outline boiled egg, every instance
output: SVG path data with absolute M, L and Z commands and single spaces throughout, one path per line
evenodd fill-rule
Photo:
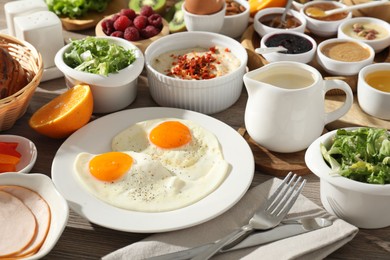
M 221 10 L 225 1 L 226 0 L 185 0 L 185 8 L 189 13 L 201 15 L 206 15 L 215 13 Z

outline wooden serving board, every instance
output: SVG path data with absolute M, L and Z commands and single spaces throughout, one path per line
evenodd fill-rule
M 253 153 L 255 162 L 255 168 L 262 173 L 278 177 L 283 177 L 287 175 L 291 171 L 295 173 L 300 176 L 309 174 L 312 172 L 306 166 L 304 158 L 306 150 L 298 152 L 292 153 L 279 153 L 270 151 L 263 147 L 255 143 L 251 137 L 250 137 L 245 128 L 240 128 L 238 131 L 244 138 L 248 143 Z
M 87 14 L 82 18 L 76 19 L 64 18 L 60 18 L 62 25 L 65 30 L 72 31 L 78 31 L 92 28 L 97 25 L 98 22 L 105 17 L 113 14 L 118 12 L 122 9 L 124 8 L 128 8 L 127 1 L 119 0 L 111 0 L 108 4 L 106 10 L 101 13 L 97 12 L 94 11 Z

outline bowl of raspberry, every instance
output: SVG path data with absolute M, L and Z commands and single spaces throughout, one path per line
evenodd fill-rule
M 113 14 L 99 21 L 95 28 L 95 32 L 96 36 L 109 36 L 122 38 L 132 42 L 136 46 L 143 52 L 154 41 L 164 36 L 169 34 L 169 27 L 168 23 L 161 15 L 157 13 L 149 6 L 143 6 L 138 14 L 132 9 L 121 9 L 119 13 Z

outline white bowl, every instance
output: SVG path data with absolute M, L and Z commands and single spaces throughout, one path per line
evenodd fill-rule
M 275 35 L 282 34 L 287 34 L 294 35 L 302 37 L 306 39 L 310 42 L 312 46 L 310 50 L 302 53 L 292 54 L 285 53 L 281 52 L 275 52 L 264 54 L 261 55 L 269 62 L 282 61 L 293 61 L 305 63 L 309 63 L 314 57 L 316 53 L 317 45 L 316 41 L 313 38 L 306 34 L 294 31 L 287 30 L 283 32 L 278 32 L 268 33 L 261 38 L 260 45 L 261 48 L 269 47 L 270 46 L 266 46 L 266 43 L 269 38 Z
M 339 20 L 333 21 L 326 21 L 315 19 L 307 15 L 306 15 L 305 11 L 307 7 L 317 4 L 322 3 L 331 3 L 339 7 L 343 7 L 347 6 L 339 2 L 331 1 L 312 1 L 304 4 L 302 8 L 300 9 L 300 13 L 304 16 L 307 22 L 306 26 L 309 31 L 314 34 L 318 36 L 324 37 L 328 37 L 335 36 L 337 33 L 339 25 L 345 21 L 346 21 L 352 18 L 352 12 L 348 12 L 348 15 L 344 18 Z
M 323 158 L 320 149 L 320 142 L 327 146 L 331 146 L 332 138 L 336 133 L 336 129 L 323 135 L 313 142 L 306 151 L 305 158 L 306 164 L 311 171 L 320 178 L 320 186 L 321 202 L 327 211 L 360 228 L 374 229 L 386 227 L 390 225 L 390 205 L 389 201 L 390 197 L 390 184 L 383 185 L 377 184 L 369 184 L 356 181 L 340 176 L 334 176 L 330 175 L 331 169 L 327 164 Z M 350 130 L 355 128 L 346 128 Z
M 287 30 L 282 28 L 276 28 L 265 25 L 259 21 L 259 19 L 267 15 L 276 14 L 281 14 L 284 12 L 285 8 L 281 7 L 269 7 L 271 8 L 266 8 L 259 11 L 258 11 L 254 17 L 253 21 L 253 25 L 256 32 L 262 37 L 266 34 L 272 32 L 283 32 Z M 304 33 L 307 24 L 306 20 L 304 16 L 298 12 L 294 10 L 290 10 L 287 14 L 291 15 L 299 20 L 301 24 L 300 26 L 293 28 L 287 29 L 289 31 L 295 31 L 299 32 Z
M 137 80 L 143 69 L 144 65 L 144 57 L 140 49 L 129 41 L 117 37 L 99 36 L 98 38 L 102 38 L 106 39 L 110 42 L 122 46 L 126 49 L 133 49 L 136 59 L 132 64 L 116 73 L 111 73 L 107 76 L 99 75 L 75 70 L 67 65 L 63 60 L 63 56 L 71 47 L 70 43 L 65 46 L 58 51 L 55 57 L 55 63 L 59 70 L 61 70 L 65 76 L 66 83 L 68 87 L 72 87 L 78 84 L 88 84 L 91 88 L 94 101 L 93 113 L 107 113 L 119 110 L 131 104 L 135 100 L 137 93 Z
M 371 86 L 367 83 L 365 79 L 367 74 L 371 73 L 375 71 L 388 71 L 388 74 L 390 74 L 390 63 L 378 63 L 376 64 L 372 64 L 365 67 L 359 72 L 358 78 L 357 93 L 358 101 L 359 105 L 363 111 L 372 116 L 386 120 L 390 120 L 390 92 L 381 91 Z
M 49 231 L 43 244 L 37 253 L 22 259 L 30 260 L 35 259 L 40 259 L 49 253 L 57 243 L 67 223 L 69 214 L 69 209 L 66 201 L 56 189 L 51 179 L 47 176 L 43 174 L 39 174 L 35 173 L 31 174 L 21 174 L 12 172 L 10 173 L 4 173 L 0 174 L 0 185 L 16 185 L 31 189 L 39 194 L 49 205 L 51 212 L 51 221 Z
M 373 63 L 375 55 L 373 48 L 367 44 L 356 40 L 349 39 L 345 39 L 331 38 L 320 43 L 317 48 L 317 61 L 324 70 L 329 73 L 335 75 L 340 75 L 349 76 L 358 74 L 361 69 L 366 66 Z M 343 42 L 352 42 L 358 44 L 362 47 L 369 51 L 369 57 L 363 60 L 350 62 L 346 61 L 341 61 L 332 59 L 325 55 L 322 51 L 323 47 L 329 44 L 336 43 L 340 43 Z
M 220 11 L 213 14 L 205 15 L 200 15 L 191 13 L 186 10 L 185 5 L 185 1 L 182 5 L 182 9 L 184 13 L 184 19 L 186 27 L 188 31 L 202 31 L 213 32 L 217 33 L 221 31 L 224 21 L 226 7 L 226 3 L 224 1 L 223 7 Z
M 236 0 L 234 1 L 238 3 L 244 7 L 245 7 L 245 11 L 241 13 L 233 15 L 225 15 L 223 24 L 222 28 L 219 33 L 228 36 L 232 38 L 237 38 L 241 36 L 245 31 L 248 26 L 249 19 L 250 15 L 250 9 L 248 1 L 242 0 Z
M 20 161 L 16 166 L 16 171 L 20 173 L 26 173 L 30 172 L 36 161 L 37 157 L 37 151 L 36 147 L 34 143 L 28 139 L 21 136 L 13 135 L 0 135 L 0 142 L 14 142 L 18 143 L 18 145 L 16 149 L 21 155 Z
M 161 106 L 172 107 L 187 109 L 207 114 L 212 114 L 223 110 L 231 106 L 237 101 L 241 94 L 243 85 L 243 76 L 246 71 L 246 67 L 248 58 L 245 48 L 237 41 L 229 37 L 219 34 L 207 32 L 182 32 L 169 35 L 154 42 L 145 50 L 145 62 L 150 92 L 154 100 Z M 211 79 L 203 80 L 185 80 L 171 77 L 161 73 L 152 67 L 152 61 L 158 56 L 166 52 L 196 47 L 202 47 L 209 48 L 217 45 L 228 48 L 240 61 L 240 66 L 229 74 Z
M 340 25 L 338 29 L 338 33 L 337 37 L 343 39 L 356 39 L 365 43 L 366 43 L 372 47 L 376 53 L 380 52 L 389 46 L 390 46 L 390 24 L 382 20 L 377 18 L 367 17 L 356 17 L 349 20 L 345 21 Z M 370 39 L 365 39 L 356 35 L 357 34 L 352 34 L 352 26 L 355 24 L 373 24 L 380 27 L 384 29 L 384 34 L 381 38 L 369 40 Z

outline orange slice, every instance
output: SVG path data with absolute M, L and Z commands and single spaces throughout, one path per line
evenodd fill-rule
M 287 2 L 287 0 L 250 0 L 248 1 L 250 8 L 250 13 L 251 17 L 254 17 L 257 12 L 263 9 L 271 7 L 285 7 Z
M 88 85 L 76 85 L 43 106 L 34 113 L 30 119 L 29 122 L 30 127 L 36 131 L 51 138 L 65 138 L 89 122 L 93 109 L 93 100 L 92 93 Z

